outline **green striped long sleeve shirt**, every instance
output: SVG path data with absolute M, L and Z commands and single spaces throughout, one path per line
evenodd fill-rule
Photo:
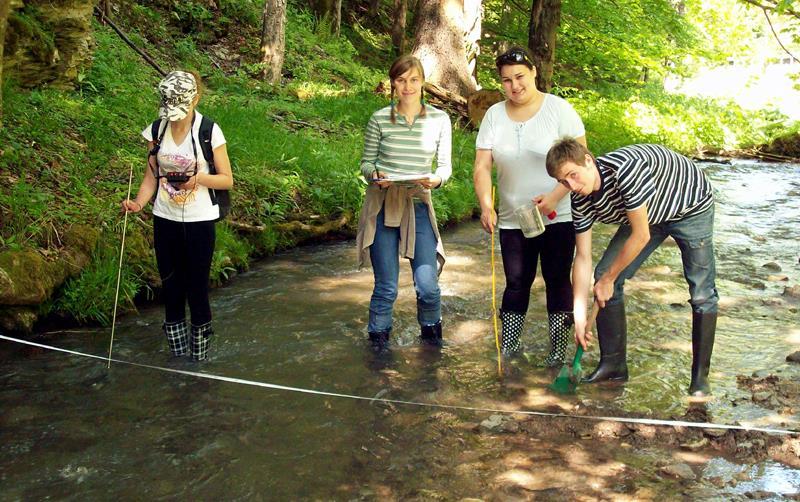
M 425 104 L 425 115 L 417 117 L 410 127 L 400 114 L 396 114 L 396 123 L 392 123 L 390 119 L 391 107 L 382 108 L 373 114 L 366 127 L 361 167 L 362 174 L 369 180 L 376 169 L 381 173 L 401 175 L 433 173 L 442 179 L 442 185 L 446 182 L 452 173 L 451 158 L 451 121 L 445 112 Z M 432 162 L 436 155 L 436 169 L 432 172 Z

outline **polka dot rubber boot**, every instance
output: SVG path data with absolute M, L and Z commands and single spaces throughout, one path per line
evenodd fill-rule
M 501 337 L 501 352 L 506 356 L 514 354 L 519 351 L 520 345 L 520 338 L 524 325 L 525 317 L 525 313 L 520 313 L 508 311 L 501 311 L 500 316 L 502 328 Z
M 543 362 L 544 367 L 553 367 L 560 366 L 565 363 L 566 348 L 572 334 L 573 318 L 572 312 L 550 312 L 548 315 L 551 346 L 550 352 Z

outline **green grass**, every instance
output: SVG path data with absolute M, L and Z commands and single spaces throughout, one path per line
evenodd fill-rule
M 56 300 L 50 307 L 52 311 L 68 315 L 80 322 L 96 322 L 105 326 L 110 325 L 112 321 L 118 271 L 119 249 L 112 248 L 110 242 L 104 242 L 98 249 L 91 262 L 80 275 L 66 282 Z M 135 266 L 129 265 L 121 269 L 121 277 L 119 295 L 118 314 L 135 310 L 134 299 L 139 289 Z

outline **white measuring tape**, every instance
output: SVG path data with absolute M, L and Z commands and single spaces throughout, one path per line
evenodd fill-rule
M 117 363 L 207 379 L 293 392 L 374 402 L 376 401 L 395 404 L 444 409 L 509 414 L 516 414 L 536 416 L 580 419 L 598 421 L 610 421 L 622 423 L 682 427 L 751 431 L 773 434 L 800 434 L 800 431 L 749 426 L 745 425 L 733 425 L 702 422 L 693 422 L 674 420 L 664 420 L 641 418 L 590 416 L 522 410 L 508 410 L 421 402 L 353 395 L 287 386 L 198 372 L 174 369 L 110 358 L 110 361 Z M 56 347 L 6 336 L 0 334 L 0 339 L 22 344 L 99 360 L 107 362 L 109 358 Z

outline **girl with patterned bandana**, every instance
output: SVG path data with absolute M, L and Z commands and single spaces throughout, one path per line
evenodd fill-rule
M 423 342 L 438 347 L 442 342 L 441 306 L 438 274 L 445 259 L 431 198 L 431 190 L 442 186 L 451 175 L 451 124 L 447 114 L 423 102 L 424 70 L 419 60 L 411 56 L 403 56 L 394 61 L 389 71 L 391 86 L 391 104 L 375 112 L 367 124 L 361 167 L 362 174 L 369 182 L 360 216 L 357 244 L 360 267 L 369 255 L 374 273 L 375 283 L 369 307 L 368 335 L 375 352 L 385 352 L 388 347 L 392 321 L 393 305 L 398 292 L 399 255 L 410 261 L 417 298 L 417 317 Z M 433 173 L 431 164 L 435 155 L 437 167 Z
M 498 226 L 506 283 L 500 314 L 502 326 L 501 347 L 504 355 L 518 353 L 532 286 L 539 260 L 545 284 L 551 349 L 543 364 L 550 367 L 562 365 L 573 322 L 570 274 L 575 245 L 575 233 L 572 226 L 568 191 L 548 176 L 545 167 L 545 157 L 551 145 L 563 136 L 570 136 L 585 144 L 585 131 L 581 119 L 568 102 L 556 96 L 540 92 L 536 87 L 536 70 L 526 49 L 515 47 L 497 57 L 496 66 L 507 99 L 489 108 L 481 124 L 476 143 L 476 157 L 474 167 L 474 186 L 481 209 L 481 225 L 490 234 Z M 532 202 L 545 215 L 557 214 L 552 220 L 545 219 L 546 229 L 540 236 L 525 238 L 513 210 Z M 499 220 L 494 208 L 491 193 L 493 164 L 497 165 L 497 178 L 499 198 Z
M 211 135 L 211 143 L 216 174 L 211 174 L 201 149 L 199 134 L 202 116 L 195 108 L 200 98 L 200 76 L 194 72 L 172 71 L 159 84 L 161 103 L 159 113 L 161 120 L 157 138 L 153 137 L 152 126 L 145 128 L 142 134 L 147 141 L 149 154 L 144 176 L 135 199 L 122 201 L 122 210 L 137 213 L 155 196 L 153 207 L 154 244 L 165 305 L 165 320 L 163 327 L 172 356 L 190 355 L 196 361 L 207 359 L 212 331 L 212 318 L 208 296 L 210 267 L 215 244 L 215 223 L 220 217 L 220 206 L 213 201 L 209 190 L 229 190 L 234 184 L 224 136 L 220 128 L 214 123 Z M 191 316 L 191 327 L 186 323 L 185 306 L 188 299 Z

